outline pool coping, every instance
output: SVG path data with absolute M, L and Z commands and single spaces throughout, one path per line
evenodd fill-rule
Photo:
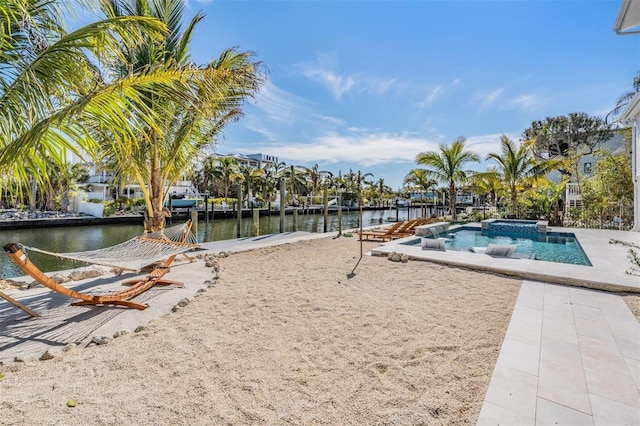
M 427 261 L 459 267 L 538 281 L 616 292 L 640 293 L 640 276 L 624 273 L 632 266 L 627 257 L 629 248 L 621 245 L 609 244 L 609 239 L 614 239 L 632 242 L 640 245 L 640 233 L 628 231 L 552 227 L 548 227 L 547 232 L 573 233 L 593 266 L 575 265 L 536 260 L 513 258 L 495 258 L 487 255 L 460 251 L 442 251 L 422 250 L 420 246 L 410 246 L 401 243 L 417 238 L 413 236 L 389 242 L 370 250 L 372 255 L 385 256 L 393 252 L 407 254 L 410 259 Z M 461 226 L 482 228 L 480 223 L 469 223 Z

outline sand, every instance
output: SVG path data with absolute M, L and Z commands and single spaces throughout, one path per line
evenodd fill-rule
M 398 263 L 379 257 L 364 256 L 359 262 L 359 243 L 356 238 L 325 238 L 235 254 L 220 260 L 220 279 L 208 290 L 177 311 L 157 319 L 142 330 L 119 337 L 105 345 L 74 349 L 51 360 L 0 364 L 0 424 L 70 424 L 95 425 L 130 424 L 244 424 L 411 425 L 426 424 L 475 425 L 520 286 L 520 280 L 416 261 Z M 67 407 L 68 400 L 78 401 L 76 407 Z M 378 244 L 365 243 L 365 252 Z

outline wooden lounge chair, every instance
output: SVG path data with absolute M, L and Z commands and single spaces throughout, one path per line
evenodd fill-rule
M 365 230 L 361 232 L 358 231 L 361 240 L 363 239 L 367 240 L 372 239 L 385 241 L 391 237 L 388 237 L 400 228 L 400 227 L 404 226 L 406 222 L 397 222 L 393 224 L 388 228 L 377 230 L 374 229 L 370 230 Z
M 416 219 L 412 220 L 405 221 L 403 225 L 395 231 L 389 236 L 391 240 L 407 237 L 415 234 L 415 228 L 417 224 L 421 222 L 421 219 Z
M 68 297 L 81 300 L 70 304 L 75 306 L 84 305 L 115 305 L 144 310 L 148 305 L 130 300 L 156 285 L 183 284 L 176 281 L 162 279 L 170 270 L 170 266 L 178 255 L 199 246 L 193 243 L 193 237 L 190 231 L 191 227 L 190 220 L 184 227 L 181 241 L 144 236 L 135 238 L 118 246 L 127 247 L 136 247 L 137 252 L 119 253 L 120 257 L 138 258 L 138 262 L 148 265 L 155 262 L 155 259 L 147 258 L 147 262 L 140 262 L 140 257 L 151 250 L 156 253 L 171 253 L 162 263 L 155 265 L 153 269 L 147 276 L 137 279 L 126 281 L 124 285 L 131 285 L 126 290 L 104 295 L 87 294 L 73 290 L 58 283 L 46 275 L 36 266 L 29 259 L 21 247 L 14 243 L 5 244 L 4 249 L 12 260 L 28 274 L 38 282 L 51 290 Z M 113 248 L 108 248 L 89 252 L 93 256 L 86 259 L 96 258 L 99 251 L 102 260 L 106 258 L 105 252 Z M 114 266 L 114 260 L 108 260 L 112 263 L 83 260 L 88 262 Z M 82 260 L 79 252 L 69 257 L 78 260 Z M 110 250 L 109 255 L 123 250 Z M 59 257 L 68 257 L 60 252 Z
M 412 235 L 413 232 L 411 230 L 415 225 L 417 221 L 416 219 L 402 222 L 398 222 L 393 225 L 385 230 L 377 230 L 363 231 L 361 235 L 361 240 L 364 236 L 367 240 L 371 238 L 384 241 L 396 239 Z
M 417 218 L 419 219 L 410 220 L 404 223 L 405 224 L 393 232 L 390 236 L 390 240 L 402 238 L 414 235 L 416 231 L 416 227 L 430 223 L 434 222 L 436 219 Z

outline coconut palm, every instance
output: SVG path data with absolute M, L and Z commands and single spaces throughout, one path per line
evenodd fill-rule
M 265 170 L 261 168 L 257 168 L 249 166 L 241 166 L 239 170 L 240 173 L 243 177 L 242 181 L 247 200 L 251 200 L 254 196 L 254 188 L 259 188 L 265 176 Z
M 406 185 L 410 185 L 426 193 L 432 188 L 437 185 L 437 181 L 431 178 L 429 171 L 424 169 L 417 168 L 411 170 L 404 178 L 403 183 Z
M 618 98 L 615 105 L 614 109 L 607 114 L 605 118 L 605 123 L 610 123 L 612 118 L 617 117 L 629 103 L 640 89 L 640 72 L 637 72 L 633 80 L 633 90 L 625 93 Z
M 87 119 L 104 127 L 123 128 L 129 124 L 128 114 L 133 108 L 145 115 L 150 112 L 135 95 L 141 86 L 154 90 L 171 86 L 172 77 L 165 73 L 149 73 L 142 78 L 107 79 L 94 63 L 102 63 L 121 46 L 140 44 L 144 39 L 155 40 L 167 27 L 155 19 L 138 17 L 107 19 L 89 24 L 70 33 L 63 29 L 63 6 L 68 6 L 71 2 L 22 0 L 5 0 L 0 3 L 0 55 L 3 59 L 0 79 L 0 173 L 10 175 L 13 181 L 25 183 L 31 181 L 44 188 L 48 179 L 48 165 L 66 163 L 67 150 L 80 154 L 80 148 L 89 153 L 95 151 L 96 145 L 90 136 Z
M 418 190 L 423 194 L 427 194 L 429 190 L 437 185 L 437 181 L 431 178 L 428 170 L 417 168 L 415 168 L 405 175 L 403 182 L 404 185 L 409 185 Z
M 440 143 L 438 151 L 426 151 L 417 155 L 416 162 L 427 167 L 428 175 L 432 178 L 439 182 L 447 183 L 449 190 L 449 206 L 453 219 L 456 220 L 456 185 L 466 180 L 470 172 L 462 169 L 468 162 L 479 162 L 479 157 L 475 153 L 465 150 L 465 137 L 460 137 L 449 146 Z
M 225 202 L 228 202 L 228 195 L 231 184 L 237 181 L 242 178 L 242 174 L 241 174 L 239 169 L 239 165 L 236 159 L 230 156 L 226 156 L 224 157 L 219 157 L 217 160 L 216 172 L 215 173 L 217 177 L 221 178 L 223 183 L 224 193 Z
M 308 189 L 308 181 L 307 183 L 308 169 L 305 167 L 291 165 L 282 171 L 282 176 L 286 179 L 290 197 L 291 197 L 291 203 L 299 195 L 304 195 Z
M 153 70 L 163 70 L 179 76 L 183 85 L 170 93 L 160 93 L 150 90 L 142 90 L 139 95 L 144 98 L 144 104 L 153 111 L 153 115 L 136 116 L 132 127 L 136 130 L 123 135 L 114 134 L 113 130 L 99 132 L 105 152 L 111 154 L 116 161 L 112 166 L 128 171 L 140 185 L 146 202 L 145 231 L 163 230 L 165 221 L 163 206 L 170 185 L 179 179 L 192 160 L 206 147 L 214 143 L 224 127 L 241 116 L 241 106 L 246 98 L 254 95 L 263 82 L 260 64 L 252 61 L 253 54 L 249 52 L 238 52 L 233 49 L 224 50 L 218 57 L 202 67 L 190 62 L 188 48 L 196 25 L 203 19 L 203 15 L 197 13 L 182 32 L 181 26 L 185 5 L 184 0 L 104 0 L 102 11 L 109 17 L 146 16 L 158 19 L 167 26 L 168 32 L 161 42 L 150 40 L 145 44 L 123 49 L 122 54 L 109 64 L 112 72 L 119 76 L 130 75 L 141 76 Z M 225 186 L 225 199 L 228 195 L 228 180 Z
M 217 179 L 221 179 L 220 169 L 217 168 L 217 157 L 212 155 L 203 158 L 202 165 L 198 173 L 198 181 L 202 183 L 202 191 L 208 191 L 212 192 L 212 183 Z
M 388 194 L 388 193 L 392 192 L 392 188 L 385 184 L 385 182 L 384 178 L 379 178 L 378 180 L 373 183 L 374 188 L 379 198 L 379 202 L 380 206 L 382 206 L 384 194 Z
M 497 164 L 497 170 L 501 178 L 507 185 L 510 196 L 510 203 L 512 208 L 515 208 L 519 192 L 523 191 L 534 179 L 542 177 L 555 165 L 552 161 L 541 162 L 537 160 L 533 151 L 533 147 L 534 141 L 525 141 L 518 146 L 505 135 L 501 135 L 501 153 L 489 153 L 486 160 L 493 159 Z
M 484 172 L 476 173 L 471 177 L 471 189 L 478 194 L 484 197 L 488 196 L 492 205 L 497 206 L 498 200 L 506 190 L 505 182 L 502 179 L 501 175 L 495 167 L 493 167 Z
M 87 183 L 89 180 L 89 174 L 83 165 L 79 163 L 73 164 L 65 163 L 61 165 L 52 164 L 51 172 L 47 187 L 46 198 L 46 210 L 56 210 L 58 201 L 60 204 L 60 210 L 64 212 L 68 211 L 70 203 L 69 191 L 77 189 L 77 184 L 82 183 Z

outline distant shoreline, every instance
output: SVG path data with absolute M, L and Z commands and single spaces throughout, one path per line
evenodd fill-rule
M 86 215 L 80 215 L 75 213 L 47 212 L 40 212 L 36 213 L 36 217 L 21 218 L 14 215 L 8 215 L 4 212 L 0 212 L 0 230 L 38 228 L 73 226 L 101 225 L 106 224 L 143 223 L 143 219 L 142 215 L 121 215 L 106 217 L 97 217 Z
M 137 214 L 116 215 L 105 217 L 96 217 L 88 215 L 75 213 L 65 213 L 54 211 L 37 212 L 33 213 L 13 209 L 0 211 L 0 230 L 75 226 L 119 224 L 143 224 L 143 215 Z M 236 210 L 216 210 L 208 212 L 212 219 L 231 219 L 236 217 Z M 184 211 L 173 211 L 173 220 L 187 220 L 190 210 Z M 321 208 L 301 209 L 297 210 L 302 214 L 324 214 Z M 279 211 L 269 211 L 261 209 L 260 216 L 279 215 Z M 242 218 L 250 218 L 252 214 L 252 209 L 242 209 Z M 197 209 L 199 219 L 204 220 L 205 216 L 204 209 Z M 366 206 L 362 210 L 387 210 L 387 208 L 373 207 Z M 286 208 L 284 214 L 289 215 L 293 214 L 294 208 Z M 357 208 L 346 208 L 342 211 L 357 211 Z M 329 214 L 336 215 L 336 210 L 331 210 Z

